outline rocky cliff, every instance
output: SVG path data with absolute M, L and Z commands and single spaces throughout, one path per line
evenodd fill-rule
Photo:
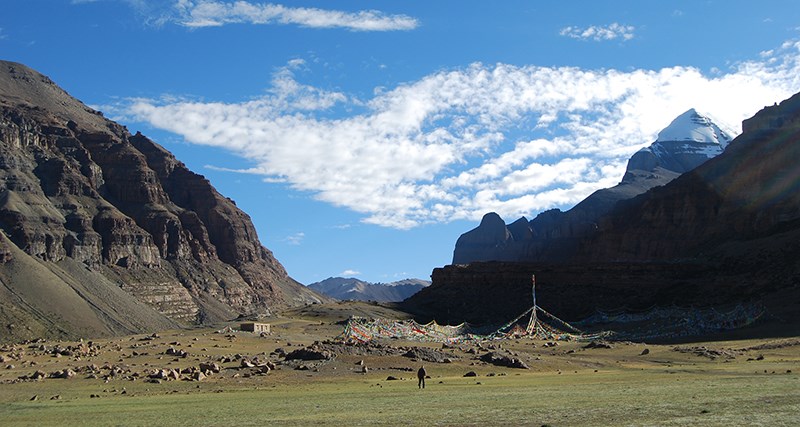
M 454 248 L 453 264 L 464 264 L 481 261 L 564 262 L 574 255 L 582 239 L 596 231 L 598 218 L 610 211 L 619 201 L 630 199 L 652 188 L 663 185 L 721 153 L 731 140 L 729 133 L 721 129 L 708 118 L 691 109 L 676 118 L 660 132 L 656 141 L 633 155 L 629 160 L 625 174 L 619 184 L 611 188 L 598 190 L 566 212 L 555 209 L 544 212 L 530 221 L 523 217 L 508 225 L 495 213 L 486 214 L 478 227 L 460 236 Z
M 290 278 L 271 252 L 261 245 L 249 217 L 228 199 L 220 195 L 204 177 L 193 172 L 163 148 L 139 133 L 135 135 L 74 99 L 46 77 L 20 64 L 0 61 L 0 226 L 3 236 L 0 246 L 0 278 L 16 315 L 28 325 L 57 323 L 64 334 L 87 328 L 90 332 L 115 333 L 186 323 L 228 319 L 243 315 L 267 315 L 271 309 L 320 301 L 320 297 Z M 78 325 L 58 305 L 47 303 L 52 298 L 63 298 L 69 294 L 83 311 L 81 316 L 91 320 Z M 44 288 L 35 290 L 24 264 L 43 274 Z M 18 323 L 0 310 L 0 325 Z M 98 305 L 94 300 L 107 300 L 105 306 Z
M 617 204 L 606 214 L 598 218 L 596 231 L 580 239 L 567 263 L 485 262 L 448 266 L 433 270 L 433 284 L 407 301 L 405 307 L 421 316 L 452 321 L 495 322 L 510 318 L 531 306 L 530 274 L 537 275 L 537 300 L 541 306 L 563 318 L 575 320 L 590 314 L 596 309 L 618 310 L 625 309 L 641 310 L 655 306 L 722 306 L 744 302 L 762 301 L 775 323 L 794 322 L 800 314 L 800 167 L 800 98 L 800 93 L 777 105 L 766 108 L 743 123 L 743 133 L 729 144 L 724 152 L 663 186 Z
M 800 221 L 800 93 L 776 106 L 766 108 L 743 123 L 743 134 L 733 141 L 724 154 L 683 175 L 667 186 L 656 189 L 624 203 L 600 221 L 597 233 L 583 243 L 577 260 L 642 261 L 696 258 L 715 259 L 738 257 L 743 242 L 753 242 L 796 231 Z M 751 263 L 754 253 L 742 257 L 741 262 Z

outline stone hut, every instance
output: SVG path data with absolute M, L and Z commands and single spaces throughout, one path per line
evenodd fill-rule
M 240 323 L 240 329 L 243 331 L 247 331 L 257 333 L 264 333 L 269 334 L 271 329 L 271 325 L 267 323 L 250 322 Z

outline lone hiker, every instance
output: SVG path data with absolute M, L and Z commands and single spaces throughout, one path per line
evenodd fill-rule
M 418 388 L 424 389 L 425 387 L 425 378 L 427 374 L 425 369 L 423 364 L 423 366 L 421 366 L 417 373 L 418 379 L 419 380 L 418 384 Z

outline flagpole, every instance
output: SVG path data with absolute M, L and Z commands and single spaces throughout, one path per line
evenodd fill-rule
M 532 292 L 533 304 L 531 316 L 527 330 L 529 335 L 536 333 L 536 328 L 538 319 L 537 318 L 537 310 L 535 290 L 536 281 L 535 278 L 535 274 L 532 274 L 531 281 L 532 279 Z

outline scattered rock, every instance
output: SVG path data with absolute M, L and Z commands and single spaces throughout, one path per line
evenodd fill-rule
M 444 361 L 449 359 L 451 364 L 453 358 L 457 358 L 454 354 L 424 347 L 412 347 L 402 355 L 405 357 L 434 363 L 449 363 Z
M 513 368 L 530 369 L 529 366 L 520 359 L 508 353 L 501 351 L 494 351 L 485 354 L 479 358 L 480 360 L 497 366 L 501 366 Z
M 334 354 L 327 350 L 319 350 L 312 347 L 305 347 L 293 351 L 285 355 L 285 359 L 290 360 L 302 360 L 306 361 L 311 360 L 329 360 L 335 358 Z
M 705 357 L 709 358 L 713 360 L 722 357 L 726 359 L 735 359 L 736 356 L 735 351 L 731 350 L 718 349 L 714 349 L 708 348 L 704 346 L 696 346 L 694 347 L 674 347 L 673 350 L 682 353 L 690 353 L 698 356 Z M 756 360 L 763 360 L 763 355 L 761 359 Z
M 207 373 L 211 372 L 213 373 L 217 373 L 221 372 L 221 366 L 216 363 L 212 362 L 203 362 L 199 364 L 199 370 L 207 374 Z
M 473 371 L 470 371 L 463 375 L 463 377 L 477 377 L 477 373 Z
M 607 349 L 612 349 L 613 347 L 611 344 L 604 341 L 591 341 L 582 348 L 589 349 L 594 349 L 598 348 Z
M 386 379 L 386 381 L 396 381 L 400 379 L 394 376 L 388 376 Z
M 645 348 L 645 350 L 644 348 L 640 354 L 641 355 L 648 355 L 650 352 L 649 348 Z
M 65 379 L 69 379 L 73 378 L 76 374 L 72 369 L 67 368 L 60 371 L 57 371 L 51 374 L 50 377 L 53 378 Z
M 174 356 L 182 358 L 184 358 L 188 357 L 188 353 L 184 350 L 180 349 L 175 349 L 175 348 L 171 346 L 165 352 L 165 354 Z

